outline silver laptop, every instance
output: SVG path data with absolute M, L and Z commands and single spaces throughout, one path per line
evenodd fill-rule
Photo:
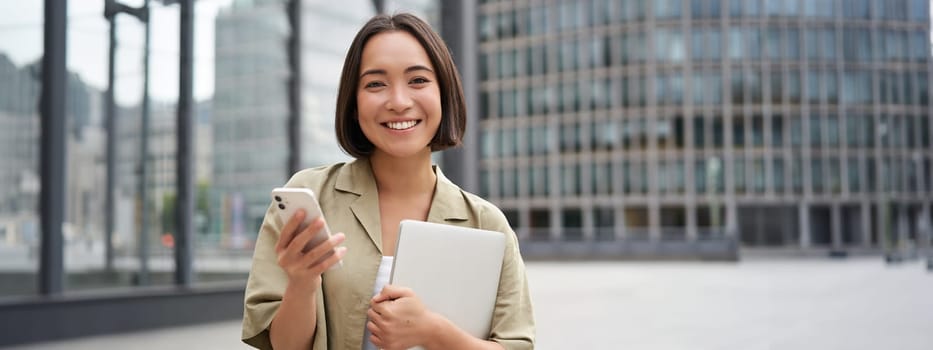
M 488 339 L 496 299 L 503 256 L 505 248 L 505 237 L 504 233 L 403 219 L 400 224 L 398 241 L 390 280 L 391 284 L 412 289 L 429 309 L 444 316 L 466 332 L 480 339 Z

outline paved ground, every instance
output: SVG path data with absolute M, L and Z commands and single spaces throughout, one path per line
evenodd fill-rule
M 809 259 L 747 259 L 740 264 L 667 262 L 643 263 L 606 262 L 594 263 L 530 263 L 528 269 L 538 325 L 538 349 L 919 349 L 933 349 L 933 273 L 927 272 L 918 261 L 887 266 L 878 257 L 841 260 Z M 244 347 L 239 341 L 239 320 L 190 327 L 31 345 L 21 349 L 239 349 Z

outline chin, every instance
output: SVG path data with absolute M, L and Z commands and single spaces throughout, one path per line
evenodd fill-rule
M 413 157 L 426 156 L 430 157 L 431 152 L 430 147 L 418 147 L 403 146 L 399 147 L 393 147 L 383 148 L 381 153 L 383 153 L 387 156 L 394 158 L 409 158 Z

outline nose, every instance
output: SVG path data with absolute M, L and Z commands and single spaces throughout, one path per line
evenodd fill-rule
M 388 100 L 386 104 L 387 109 L 399 113 L 403 112 L 412 107 L 413 101 L 408 90 L 406 84 L 399 87 L 391 87 L 389 93 Z

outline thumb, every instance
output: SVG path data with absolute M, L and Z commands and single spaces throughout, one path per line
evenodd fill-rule
M 407 288 L 389 284 L 385 285 L 380 293 L 373 297 L 372 302 L 377 303 L 382 302 L 388 300 L 392 300 L 404 297 L 414 296 L 414 292 L 408 288 Z

